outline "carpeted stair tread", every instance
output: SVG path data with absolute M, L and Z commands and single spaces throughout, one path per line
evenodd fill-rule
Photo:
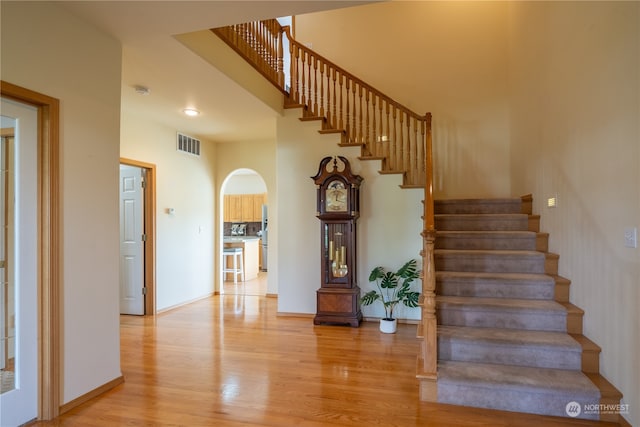
M 528 215 L 524 214 L 510 213 L 512 214 L 435 214 L 434 217 L 436 230 L 441 231 L 528 231 Z
M 445 383 L 474 383 L 482 385 L 490 389 L 495 387 L 508 386 L 515 390 L 528 391 L 544 391 L 549 388 L 555 391 L 572 392 L 583 396 L 600 397 L 600 393 L 597 387 L 582 372 L 575 370 L 547 369 L 542 368 L 502 365 L 448 361 L 440 361 L 439 366 L 439 374 L 438 381 Z
M 496 198 L 494 199 L 442 199 L 434 201 L 434 210 L 436 214 L 440 214 L 444 213 L 451 214 L 478 213 L 521 213 L 521 198 Z
M 515 299 L 503 298 L 458 297 L 455 296 L 437 296 L 437 303 L 440 308 L 444 308 L 454 306 L 463 306 L 474 307 L 481 310 L 484 309 L 488 310 L 497 309 L 505 311 L 523 312 L 532 311 L 541 311 L 551 313 L 566 313 L 566 308 L 562 305 L 554 301 L 548 300 Z
M 482 363 L 502 364 L 522 366 L 531 366 L 543 368 L 570 369 L 580 370 L 582 361 L 582 346 L 574 339 L 564 332 L 530 331 L 496 328 L 482 328 L 441 325 L 438 329 L 438 354 L 439 360 L 449 360 Z
M 438 330 L 438 334 L 461 340 L 478 340 L 489 341 L 497 344 L 510 345 L 514 346 L 519 345 L 534 345 L 552 347 L 562 347 L 570 351 L 581 351 L 582 348 L 580 344 L 568 334 L 560 332 L 540 331 L 529 331 L 495 328 L 479 328 L 441 325 Z
M 489 272 L 520 273 L 544 273 L 546 256 L 544 253 L 536 251 L 512 250 L 468 250 L 446 249 L 435 249 L 434 256 L 437 271 L 466 271 Z
M 526 330 L 535 330 L 567 332 L 567 309 L 562 305 L 554 301 L 546 300 L 495 298 L 436 296 L 436 315 L 439 325 L 467 326 L 485 328 L 502 328 Z
M 548 369 L 543 368 L 447 361 L 440 361 L 438 365 L 438 402 L 445 403 L 531 413 L 566 416 L 566 404 L 574 401 L 583 404 L 599 404 L 600 390 L 591 382 L 587 376 L 576 370 Z M 585 418 L 597 418 L 597 416 L 581 414 Z
M 508 298 L 525 299 L 554 299 L 555 281 L 552 276 L 536 273 L 510 273 L 490 272 L 436 271 L 436 286 L 438 295 L 476 297 Z
M 529 231 L 494 231 L 490 230 L 486 231 L 437 231 L 436 236 L 435 249 L 463 249 L 496 250 L 536 250 L 536 233 Z

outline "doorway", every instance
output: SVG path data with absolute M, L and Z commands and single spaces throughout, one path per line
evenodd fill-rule
M 237 169 L 226 177 L 221 187 L 221 211 L 223 236 L 220 249 L 221 257 L 221 294 L 244 296 L 265 296 L 267 292 L 268 268 L 268 198 L 266 185 L 262 177 L 255 171 L 251 169 Z M 243 258 L 244 280 L 238 279 L 234 281 L 233 274 L 227 274 L 223 272 L 226 257 L 223 252 L 224 247 L 243 247 Z M 227 257 L 227 264 L 232 265 L 231 257 Z
M 120 314 L 142 315 L 154 315 L 156 311 L 155 290 L 155 238 L 156 234 L 155 213 L 155 186 L 156 168 L 154 164 L 128 159 L 120 158 L 120 177 L 119 182 L 120 204 Z
M 60 403 L 60 327 L 61 323 L 60 308 L 60 259 L 59 184 L 59 100 L 4 81 L 0 81 L 0 94 L 3 101 L 12 100 L 22 105 L 35 108 L 37 115 L 36 139 L 37 155 L 37 182 L 39 187 L 36 219 L 39 235 L 36 251 L 40 255 L 36 262 L 37 309 L 31 306 L 31 312 L 38 316 L 37 337 L 37 347 L 34 355 L 37 366 L 37 418 L 42 419 L 51 419 L 58 415 Z M 0 411 L 4 414 L 13 413 L 13 406 L 10 411 Z M 4 397 L 1 403 L 4 407 Z

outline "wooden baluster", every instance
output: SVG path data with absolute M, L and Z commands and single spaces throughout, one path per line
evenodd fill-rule
M 350 126 L 350 84 L 351 80 L 347 76 L 345 83 L 346 105 L 346 110 L 345 108 L 346 114 L 345 129 L 347 137 L 347 142 L 350 143 L 352 142 L 352 138 Z
M 397 149 L 398 145 L 397 128 L 397 109 L 394 104 L 392 108 L 393 125 L 393 129 L 391 145 L 391 155 L 390 168 L 394 171 L 398 169 L 397 166 Z
M 406 122 L 407 130 L 406 128 L 407 141 L 407 145 L 406 150 L 404 154 L 404 159 L 403 163 L 406 173 L 405 175 L 410 173 L 411 163 L 410 165 L 411 155 L 411 119 L 410 115 L 407 111 L 406 114 L 407 118 Z
M 387 140 L 385 146 L 384 155 L 386 160 L 384 163 L 384 170 L 389 170 L 389 164 L 391 155 L 390 154 L 391 137 L 390 118 L 390 103 L 386 101 L 386 130 Z
M 377 156 L 377 150 L 378 138 L 376 124 L 376 99 L 377 97 L 375 93 L 372 96 L 372 108 L 371 106 L 372 114 L 372 126 L 371 124 L 372 132 L 372 138 L 370 142 L 370 152 L 372 156 Z
M 302 80 L 301 85 L 301 91 L 302 95 L 301 100 L 301 104 L 303 104 L 306 108 L 306 86 L 305 88 L 306 83 L 305 79 L 306 67 L 306 56 L 307 54 L 305 50 L 301 49 L 301 64 L 300 62 L 301 70 L 301 76 Z
M 321 117 L 325 117 L 325 110 L 324 81 L 326 77 L 325 74 L 326 65 L 324 61 L 322 61 L 320 65 L 320 115 Z
M 337 126 L 339 130 L 344 130 L 343 114 L 343 73 L 340 73 L 339 80 L 339 92 L 338 90 L 339 96 L 339 122 Z
M 363 120 L 362 113 L 363 115 L 362 108 L 362 91 L 363 89 L 361 85 L 359 85 L 359 125 L 358 142 L 360 143 L 364 143 L 363 134 Z
M 384 138 L 386 137 L 383 132 L 383 127 L 384 123 L 383 118 L 383 99 L 384 98 L 380 97 L 380 101 L 378 105 L 379 110 L 378 113 L 379 121 L 378 119 L 379 125 L 379 129 L 378 133 L 379 137 L 379 146 L 377 150 L 377 155 L 383 157 L 384 157 Z
M 352 143 L 357 143 L 357 113 L 358 115 L 357 108 L 356 89 L 357 83 L 354 81 L 351 82 L 352 92 L 352 101 L 353 107 L 352 105 L 353 110 L 352 119 L 352 125 L 353 129 L 352 134 Z
M 426 154 L 426 123 L 424 119 L 420 120 L 420 130 L 421 128 L 420 137 L 419 153 L 420 163 L 420 173 L 419 182 L 425 182 L 426 176 L 426 165 L 425 161 L 426 157 L 425 152 Z
M 399 171 L 404 170 L 404 121 L 403 123 L 404 117 L 404 111 L 399 109 L 399 122 L 400 126 L 399 133 L 399 140 L 398 161 L 397 166 Z
M 299 48 L 294 43 L 290 41 L 289 46 L 290 56 L 291 60 L 290 67 L 290 103 L 295 104 L 299 104 L 299 87 L 298 70 L 298 66 Z
M 250 42 L 249 46 L 254 63 L 258 58 L 256 47 L 256 24 L 255 22 L 251 22 L 249 27 L 250 35 Z
M 326 117 L 325 117 L 327 124 L 330 124 L 331 116 L 332 95 L 330 89 L 331 75 L 336 72 L 332 65 L 327 65 L 327 81 L 326 88 L 325 93 L 326 91 L 326 100 L 327 98 L 326 105 Z
M 369 124 L 370 123 L 369 118 L 369 101 L 370 91 L 367 87 L 365 90 L 365 107 L 366 111 L 365 118 L 365 132 L 366 132 L 364 140 L 364 145 L 367 155 L 371 155 L 370 146 L 370 141 L 369 137 L 370 133 Z
M 332 129 L 336 129 L 337 125 L 336 117 L 337 111 L 337 100 L 336 83 L 337 77 L 335 68 L 333 68 L 332 71 L 332 77 L 333 83 L 332 90 L 333 94 L 332 115 L 331 121 L 330 121 Z
M 278 83 L 282 89 L 286 89 L 284 69 L 284 46 L 283 42 L 285 34 L 284 29 L 281 28 L 278 33 L 277 61 L 276 68 L 277 66 L 277 79 Z
M 313 70 L 314 77 L 314 81 L 313 94 L 314 92 L 313 101 L 314 101 L 313 106 L 313 115 L 317 117 L 319 111 L 318 106 L 318 88 L 317 79 L 318 59 L 314 55 L 313 59 L 313 63 L 314 71 Z
M 305 55 L 307 58 L 306 70 L 307 72 L 307 81 L 306 79 L 307 87 L 307 95 L 306 99 L 307 101 L 306 105 L 308 112 L 308 114 L 313 115 L 313 111 L 310 111 L 312 107 L 311 86 L 311 60 L 312 56 L 311 53 L 305 50 Z

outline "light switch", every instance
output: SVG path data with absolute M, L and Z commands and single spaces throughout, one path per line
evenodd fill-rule
M 624 230 L 624 241 L 625 247 L 632 248 L 637 248 L 637 228 L 635 227 L 626 227 Z

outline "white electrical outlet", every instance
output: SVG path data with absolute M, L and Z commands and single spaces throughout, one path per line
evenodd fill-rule
M 625 247 L 632 248 L 637 248 L 637 228 L 635 227 L 626 227 L 624 230 L 624 241 Z

